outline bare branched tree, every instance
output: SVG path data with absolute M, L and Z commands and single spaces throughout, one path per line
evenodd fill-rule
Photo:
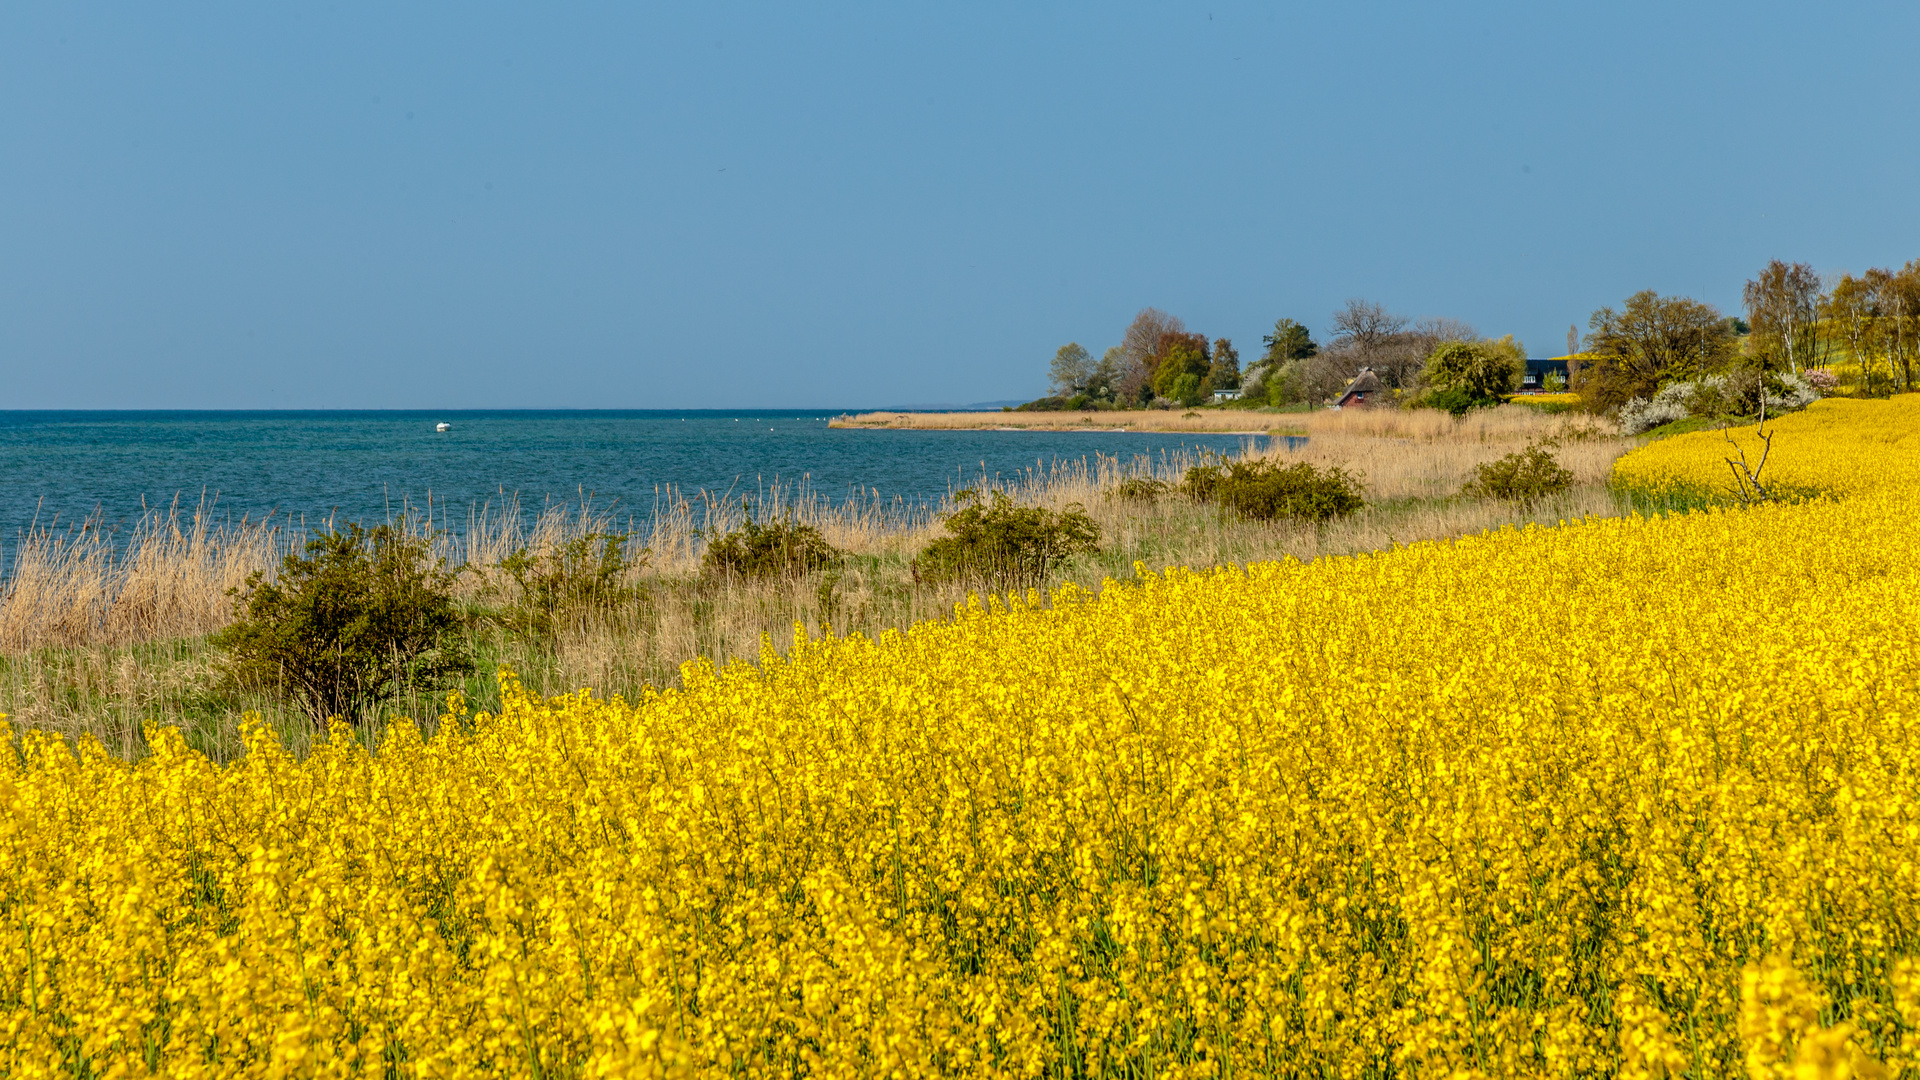
M 1353 297 L 1332 318 L 1333 333 L 1329 346 L 1322 354 L 1324 368 L 1349 380 L 1363 368 L 1371 368 L 1388 386 L 1399 388 L 1411 386 L 1417 378 L 1424 356 L 1421 338 L 1407 331 L 1408 321 L 1405 317 L 1389 312 L 1383 305 Z
M 1441 344 L 1448 342 L 1473 342 L 1481 339 L 1477 329 L 1465 321 L 1448 317 L 1427 317 L 1416 321 L 1404 335 L 1418 346 L 1423 358 Z
M 1388 312 L 1383 305 L 1359 298 L 1350 298 L 1333 317 L 1333 344 L 1353 344 L 1364 352 L 1383 346 L 1408 326 L 1406 318 Z

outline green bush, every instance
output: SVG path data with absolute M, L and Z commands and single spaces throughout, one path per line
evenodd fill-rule
M 1555 459 L 1548 449 L 1550 442 L 1532 446 L 1476 468 L 1476 476 L 1463 487 L 1462 494 L 1469 497 L 1499 499 L 1527 505 L 1570 489 L 1574 476 Z
M 256 571 L 240 594 L 243 617 L 214 638 L 227 652 L 227 675 L 240 685 L 291 694 L 320 725 L 337 716 L 356 723 L 364 711 L 408 689 L 427 689 L 471 667 L 460 633 L 462 620 L 451 598 L 453 576 L 431 554 L 427 539 L 409 534 L 404 526 L 382 525 L 368 532 L 355 524 L 345 532 L 328 533 L 305 544 L 305 555 L 289 553 L 275 582 L 268 582 Z
M 1457 418 L 1476 408 L 1490 407 L 1501 403 L 1499 398 L 1486 399 L 1476 396 L 1468 390 L 1458 387 L 1444 387 L 1427 391 L 1416 400 L 1417 406 L 1447 411 Z
M 1077 503 L 1062 511 L 1015 506 L 1004 492 L 994 491 L 988 500 L 972 489 L 963 489 L 953 497 L 958 509 L 944 519 L 948 535 L 936 539 L 913 560 L 911 568 L 916 583 L 962 580 L 981 582 L 998 591 L 1021 589 L 1043 585 L 1052 566 L 1070 555 L 1097 550 L 1101 530 Z
M 640 590 L 624 581 L 628 572 L 646 560 L 629 561 L 624 553 L 628 535 L 591 532 L 570 539 L 552 551 L 536 554 L 523 547 L 502 559 L 498 565 L 517 585 L 514 601 L 499 614 L 500 621 L 512 631 L 535 636 L 552 636 L 557 616 L 567 610 L 612 609 L 636 599 Z
M 702 571 L 709 576 L 758 578 L 798 576 L 839 565 L 843 555 L 828 543 L 814 526 L 799 523 L 791 516 L 762 524 L 749 515 L 741 527 L 710 542 L 703 558 Z
M 1337 466 L 1319 470 L 1305 462 L 1284 466 L 1267 459 L 1218 461 L 1189 468 L 1178 489 L 1195 502 L 1210 502 L 1249 519 L 1268 521 L 1282 518 L 1318 522 L 1349 515 L 1363 506 L 1360 481 Z
M 1107 498 L 1147 502 L 1154 501 L 1169 490 L 1170 485 L 1165 481 L 1149 476 L 1131 476 L 1120 481 L 1105 493 Z

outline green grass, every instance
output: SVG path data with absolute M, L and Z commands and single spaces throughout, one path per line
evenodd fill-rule
M 1640 437 L 1655 441 L 1673 436 L 1708 430 L 1714 430 L 1730 426 L 1738 421 L 1733 421 L 1717 418 L 1695 416 L 1673 421 L 1649 430 Z
M 1522 405 L 1548 415 L 1557 415 L 1579 411 L 1580 405 L 1570 402 L 1537 402 L 1530 400 L 1525 396 L 1517 395 L 1507 399 L 1512 403 Z

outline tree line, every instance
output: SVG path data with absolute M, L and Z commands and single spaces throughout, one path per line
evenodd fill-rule
M 1573 386 L 1588 409 L 1606 413 L 1654 397 L 1667 387 L 1713 377 L 1743 379 L 1763 393 L 1805 383 L 1826 392 L 1840 391 L 1872 396 L 1911 391 L 1920 372 L 1920 259 L 1897 270 L 1876 268 L 1859 275 L 1844 273 L 1823 278 L 1807 263 L 1789 263 L 1775 259 L 1743 285 L 1744 318 L 1723 316 L 1713 305 L 1683 297 L 1662 297 L 1650 289 L 1631 296 L 1619 310 L 1605 306 L 1592 314 L 1583 350 L 1572 358 Z
M 1645 290 L 1591 313 L 1585 335 L 1569 326 L 1567 349 L 1568 385 L 1544 385 L 1543 389 L 1572 389 L 1590 411 L 1605 413 L 1650 400 L 1670 385 L 1713 377 L 1743 381 L 1756 403 L 1772 392 L 1804 394 L 1808 387 L 1872 395 L 1911 391 L 1920 372 L 1920 259 L 1901 267 L 1823 277 L 1807 264 L 1772 260 L 1743 288 L 1744 317 L 1726 315 L 1709 302 Z M 1355 298 L 1334 313 L 1324 345 L 1296 319 L 1280 318 L 1263 338 L 1264 351 L 1243 368 L 1232 340 L 1189 331 L 1179 317 L 1149 306 L 1098 359 L 1076 341 L 1059 348 L 1050 366 L 1050 394 L 1022 409 L 1109 409 L 1197 406 L 1228 390 L 1238 407 L 1330 404 L 1366 370 L 1379 380 L 1382 402 L 1455 411 L 1496 403 L 1522 388 L 1527 352 L 1513 336 L 1485 338 L 1470 324 L 1453 318 L 1408 319 L 1373 301 Z
M 1453 387 L 1447 379 L 1471 369 L 1497 368 L 1501 377 L 1479 379 L 1493 385 L 1477 396 L 1516 389 L 1524 371 L 1525 351 L 1510 335 L 1499 340 L 1483 339 L 1471 325 L 1453 318 L 1407 319 L 1374 302 L 1356 297 L 1333 315 L 1331 336 L 1325 344 L 1316 342 L 1307 326 L 1291 318 L 1280 318 L 1262 339 L 1264 351 L 1243 369 L 1232 340 L 1188 331 L 1181 319 L 1151 306 L 1138 313 L 1122 335 L 1121 343 L 1106 350 L 1098 361 L 1077 341 L 1060 347 L 1049 369 L 1050 395 L 1021 407 L 1028 409 L 1100 409 L 1193 406 L 1211 400 L 1219 390 L 1235 391 L 1234 405 L 1245 407 L 1320 404 L 1334 399 L 1362 370 L 1371 370 L 1396 400 L 1430 399 Z M 1453 362 L 1430 374 L 1430 362 L 1444 345 L 1458 346 L 1448 354 Z

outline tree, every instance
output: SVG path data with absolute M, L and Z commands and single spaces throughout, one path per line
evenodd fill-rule
M 1907 263 L 1900 271 L 1891 273 L 1882 288 L 1883 315 L 1887 326 L 1885 337 L 1890 369 L 1902 392 L 1912 392 L 1920 367 L 1920 259 Z
M 1417 321 L 1408 329 L 1395 337 L 1382 352 L 1386 355 L 1382 366 L 1391 366 L 1397 361 L 1403 365 L 1411 363 L 1423 366 L 1426 360 L 1441 345 L 1451 342 L 1474 342 L 1482 340 L 1477 328 L 1462 320 L 1446 317 L 1426 317 Z M 1412 381 L 1404 371 L 1395 371 L 1396 385 L 1403 385 Z
M 1803 263 L 1787 264 L 1775 258 L 1744 286 L 1743 298 L 1755 341 L 1756 353 L 1770 371 L 1784 365 L 1786 370 L 1797 373 L 1802 365 L 1812 365 L 1818 337 L 1818 310 L 1821 288 L 1819 276 L 1810 265 Z
M 1512 336 L 1499 341 L 1448 341 L 1437 346 L 1425 362 L 1423 375 L 1428 385 L 1460 403 L 1472 407 L 1496 404 L 1506 395 L 1511 394 L 1518 385 L 1515 356 L 1519 356 L 1519 369 L 1524 370 L 1525 355 Z
M 1152 388 L 1156 395 L 1190 404 L 1196 404 L 1200 385 L 1210 370 L 1209 344 L 1204 334 L 1169 331 L 1163 335 L 1154 354 Z M 1180 386 L 1180 380 L 1187 375 L 1194 376 L 1190 386 Z
M 1283 318 L 1276 321 L 1273 333 L 1263 336 L 1263 342 L 1267 347 L 1261 362 L 1276 365 L 1282 364 L 1289 360 L 1302 359 L 1313 356 L 1319 351 L 1306 327 L 1289 318 Z
M 1665 382 L 1702 375 L 1722 366 L 1733 355 L 1733 334 L 1719 311 L 1709 304 L 1682 297 L 1660 297 L 1651 289 L 1631 295 L 1621 312 L 1605 306 L 1591 316 L 1587 350 L 1574 388 L 1594 411 L 1609 411 L 1636 397 L 1650 398 Z
M 1580 336 L 1575 325 L 1570 324 L 1567 334 L 1566 343 L 1566 355 L 1572 356 L 1580 352 Z
M 1212 350 L 1212 360 L 1205 382 L 1204 390 L 1238 389 L 1241 385 L 1241 375 L 1237 351 L 1229 339 L 1223 337 L 1215 340 Z
M 1094 366 L 1090 355 L 1086 349 L 1077 343 L 1070 342 L 1057 350 L 1050 369 L 1050 382 L 1053 392 L 1061 396 L 1085 390 L 1092 377 Z
M 1110 399 L 1116 396 L 1117 388 L 1121 375 L 1124 354 L 1119 346 L 1114 346 L 1107 349 L 1090 374 L 1085 391 L 1090 398 Z
M 1335 344 L 1352 344 L 1364 351 L 1373 350 L 1385 345 L 1406 327 L 1408 321 L 1403 317 L 1389 313 L 1381 304 L 1351 297 L 1333 317 Z
M 1124 333 L 1119 349 L 1119 373 L 1115 385 L 1117 399 L 1128 404 L 1143 404 L 1151 397 L 1157 351 L 1164 335 L 1185 331 L 1181 319 L 1149 306 L 1140 311 Z
M 1863 390 L 1870 395 L 1875 391 L 1877 360 L 1883 350 L 1879 346 L 1884 321 L 1882 317 L 1882 290 L 1892 276 L 1889 272 L 1870 270 L 1859 278 L 1844 273 L 1821 303 L 1821 312 L 1834 333 L 1838 336 L 1860 368 Z
M 1333 316 L 1334 336 L 1326 353 L 1335 359 L 1335 370 L 1349 378 L 1363 367 L 1370 367 L 1389 387 L 1408 388 L 1418 379 L 1428 341 L 1419 335 L 1407 333 L 1407 320 L 1386 310 L 1382 305 L 1356 298 L 1350 300 Z

